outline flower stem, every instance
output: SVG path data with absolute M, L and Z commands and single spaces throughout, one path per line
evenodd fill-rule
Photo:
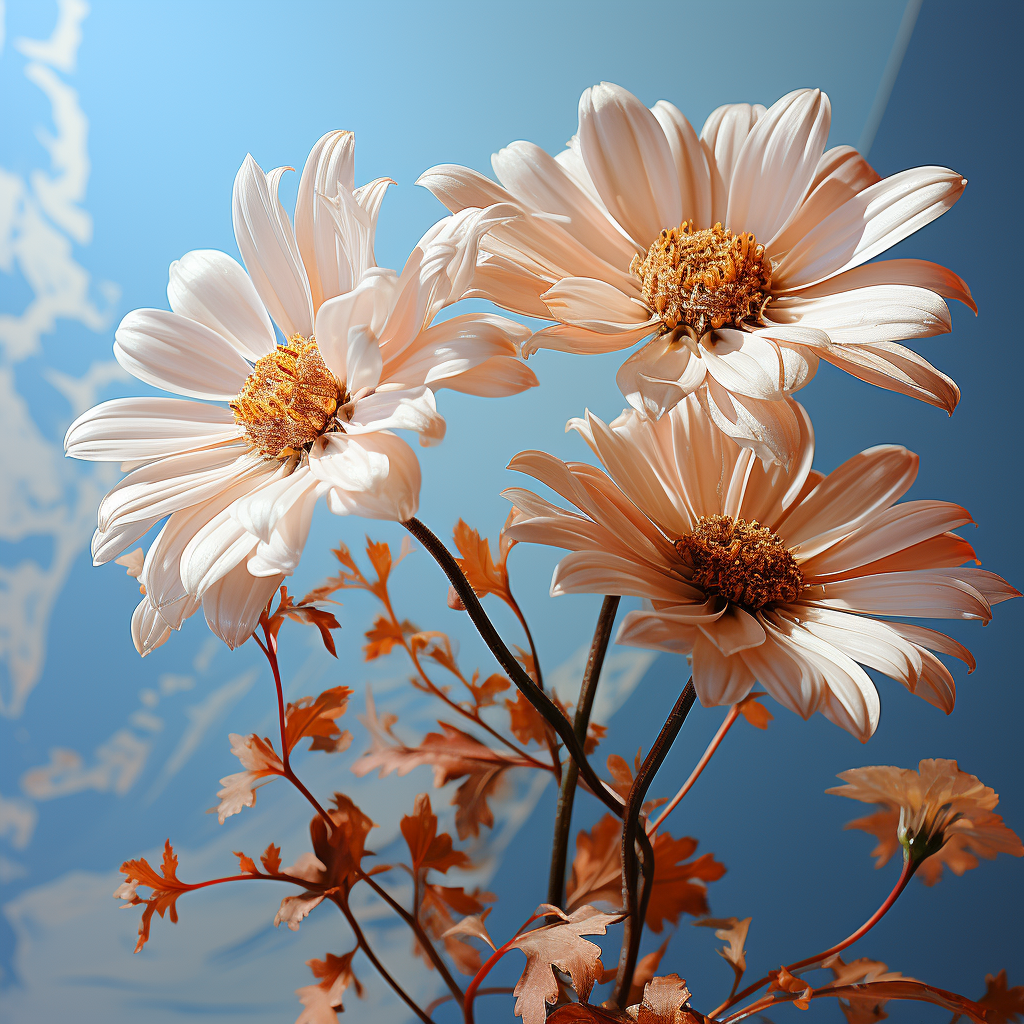
M 604 660 L 620 598 L 616 596 L 606 596 L 602 604 L 582 681 L 573 724 L 574 735 L 581 744 L 585 744 L 590 717 Z M 572 813 L 578 776 L 578 767 L 574 761 L 570 761 L 563 776 L 559 793 L 549 876 L 548 903 L 559 907 L 563 906 L 568 845 Z
M 619 1007 L 624 1007 L 631 987 L 637 960 L 644 919 L 653 884 L 654 866 L 653 851 L 645 829 L 639 828 L 639 817 L 646 794 L 656 774 L 668 753 L 696 699 L 692 677 L 686 684 L 637 774 L 629 791 L 624 815 L 621 853 L 622 865 L 623 902 L 627 913 L 615 987 L 612 999 Z M 638 892 L 637 845 L 641 845 L 644 882 L 642 894 Z
M 431 555 L 443 570 L 465 606 L 472 622 L 498 662 L 516 686 L 552 727 L 562 741 L 584 780 L 598 798 L 619 817 L 623 812 L 623 805 L 617 795 L 602 782 L 585 756 L 582 743 L 577 740 L 573 727 L 558 708 L 522 667 L 504 643 L 486 614 L 472 587 L 454 558 L 437 536 L 415 517 L 402 523 Z
M 687 794 L 704 770 L 727 733 L 740 714 L 738 707 L 733 705 L 689 777 L 677 793 L 663 810 L 659 816 L 647 830 L 649 836 L 653 836 L 669 815 Z
M 358 945 L 382 977 L 414 1013 L 426 1024 L 434 1024 L 432 1019 L 405 991 L 386 969 L 376 956 L 369 945 L 353 913 L 344 900 L 335 898 L 334 901 L 346 918 L 355 936 Z
M 544 915 L 533 915 L 526 921 L 508 941 L 494 951 L 489 959 L 483 964 L 466 989 L 465 1000 L 463 1006 L 464 1024 L 474 1024 L 473 1009 L 473 1002 L 476 996 L 480 991 L 480 985 L 490 971 L 510 948 L 515 939 L 533 922 Z
M 790 964 L 786 968 L 790 973 L 813 966 L 845 949 L 856 942 L 875 926 L 894 904 L 909 882 L 917 866 L 910 858 L 906 858 L 902 871 L 896 885 L 886 899 L 870 918 L 848 937 L 830 948 L 814 956 Z M 744 999 L 772 980 L 769 975 L 753 983 L 715 1009 L 709 1016 L 715 1018 L 727 1009 Z

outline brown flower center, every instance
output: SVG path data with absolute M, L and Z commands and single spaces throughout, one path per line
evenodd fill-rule
M 693 533 L 677 539 L 674 545 L 683 562 L 693 570 L 692 582 L 710 596 L 718 595 L 755 611 L 774 603 L 787 603 L 796 600 L 803 586 L 803 575 L 793 556 L 770 529 L 757 523 L 720 515 L 700 517 Z
M 711 330 L 758 316 L 770 297 L 771 265 L 764 248 L 751 233 L 735 235 L 717 222 L 713 228 L 694 230 L 692 221 L 684 222 L 677 228 L 663 229 L 644 257 L 634 256 L 629 269 L 640 281 L 644 301 L 663 321 L 668 331 L 684 324 L 694 330 L 698 338 Z
M 286 457 L 307 448 L 334 423 L 338 407 L 347 400 L 345 389 L 325 365 L 314 340 L 295 335 L 289 338 L 286 344 L 259 359 L 230 407 L 237 423 L 242 424 L 250 444 L 268 459 Z

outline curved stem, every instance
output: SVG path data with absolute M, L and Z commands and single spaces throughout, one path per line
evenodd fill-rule
M 450 990 L 451 996 L 445 998 L 454 998 L 461 1006 L 464 998 L 462 990 L 451 974 L 436 948 L 428 937 L 419 921 L 403 907 L 367 873 L 358 868 L 359 878 L 368 884 L 403 920 L 414 932 L 420 945 L 429 957 Z
M 507 942 L 497 948 L 479 970 L 467 987 L 463 1006 L 464 1024 L 474 1024 L 473 1009 L 473 1002 L 476 996 L 480 991 L 480 984 L 505 953 L 511 948 L 513 942 L 531 923 L 544 915 L 533 915 L 525 922 Z
M 582 681 L 572 728 L 578 741 L 585 745 L 590 717 L 609 640 L 620 600 L 619 596 L 606 596 L 602 604 Z M 569 834 L 579 768 L 574 761 L 570 761 L 561 782 L 557 808 L 551 862 L 549 874 L 548 903 L 559 907 L 563 906 Z
M 636 965 L 643 925 L 643 917 L 653 883 L 654 857 L 646 831 L 639 828 L 639 817 L 647 791 L 671 747 L 696 699 L 692 677 L 682 691 L 631 786 L 624 815 L 621 854 L 622 860 L 623 901 L 627 914 L 613 1000 L 619 1007 L 624 1007 L 629 993 Z M 638 894 L 637 861 L 636 847 L 639 842 L 642 848 L 644 859 L 644 890 L 642 902 Z
M 910 858 L 906 858 L 899 879 L 887 898 L 871 917 L 848 937 L 830 948 L 816 955 L 796 962 L 787 966 L 786 970 L 791 973 L 815 965 L 852 945 L 875 926 L 894 904 L 909 882 L 920 861 L 915 863 Z M 747 997 L 772 980 L 769 975 L 753 983 L 718 1007 L 709 1015 L 713 1018 Z
M 287 738 L 286 709 L 277 653 L 276 639 L 264 624 L 263 628 L 266 645 L 253 633 L 253 638 L 263 651 L 267 658 L 273 673 L 277 694 L 281 744 L 282 750 L 282 775 L 296 787 L 307 799 L 327 825 L 330 835 L 336 826 L 329 814 L 296 775 L 290 764 L 290 752 Z
M 413 518 L 402 523 L 434 558 L 444 572 L 461 599 L 474 625 L 498 662 L 516 686 L 552 727 L 562 741 L 583 778 L 598 798 L 619 817 L 623 812 L 623 805 L 617 795 L 604 785 L 585 756 L 582 743 L 578 741 L 571 725 L 562 713 L 526 672 L 506 646 L 490 621 L 474 591 L 454 558 L 441 541 L 418 519 Z
M 507 593 L 507 602 L 510 608 L 516 616 L 523 628 L 530 650 L 536 674 L 536 682 L 543 691 L 544 685 L 538 652 L 530 628 L 524 615 L 509 586 Z
M 647 828 L 648 835 L 653 836 L 669 815 L 687 794 L 702 773 L 725 736 L 740 714 L 738 707 L 733 705 L 689 777 L 651 826 Z
M 367 942 L 365 936 L 350 909 L 344 901 L 339 899 L 333 899 L 346 918 L 360 948 L 380 974 L 409 1008 L 426 1024 L 434 1024 L 431 1017 L 410 997 L 386 969 L 376 956 Z

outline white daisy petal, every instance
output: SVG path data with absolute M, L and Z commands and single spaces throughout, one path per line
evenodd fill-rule
M 696 633 L 693 643 L 692 677 L 698 698 L 704 707 L 734 704 L 748 695 L 755 681 L 754 675 L 741 657 L 724 655 L 710 638 L 707 629 L 701 629 Z
M 444 437 L 446 426 L 444 418 L 437 412 L 433 392 L 424 386 L 419 388 L 400 390 L 380 390 L 354 404 L 350 418 L 345 425 L 345 432 L 350 435 L 365 434 L 378 431 L 404 429 L 416 431 L 420 436 L 421 445 L 439 444 Z
M 238 438 L 240 431 L 230 411 L 222 406 L 169 398 L 148 397 L 115 399 L 94 407 L 77 419 L 68 430 L 65 439 L 65 452 L 69 457 L 92 461 L 136 461 L 161 457 L 220 444 Z
M 755 334 L 729 329 L 721 329 L 714 334 L 710 343 L 702 346 L 702 359 L 708 371 L 720 385 L 735 394 L 768 401 L 774 401 L 787 397 L 813 378 L 818 359 L 813 353 L 778 344 L 761 332 Z
M 762 244 L 769 243 L 793 216 L 810 187 L 829 132 L 831 111 L 827 96 L 818 90 L 796 90 L 781 98 L 760 118 L 748 134 L 736 159 L 730 183 L 725 226 L 736 232 L 752 232 Z
M 624 294 L 614 286 L 594 279 L 569 277 L 563 279 L 541 296 L 554 319 L 601 333 L 616 333 L 620 331 L 632 331 L 643 324 L 653 329 L 658 322 L 640 301 Z
M 416 515 L 421 480 L 420 467 L 414 452 L 405 442 L 396 436 L 381 432 L 357 436 L 334 434 L 327 435 L 311 450 L 309 465 L 314 475 L 331 489 L 327 493 L 328 508 L 337 515 L 354 514 L 369 518 L 404 521 Z
M 671 334 L 662 334 L 629 356 L 617 371 L 616 382 L 627 402 L 636 410 L 658 419 L 703 383 L 707 367 L 706 362 L 694 354 L 687 344 L 671 340 Z
M 259 578 L 250 575 L 244 564 L 240 564 L 207 590 L 203 597 L 203 610 L 210 629 L 232 649 L 238 647 L 250 637 L 258 625 L 260 615 L 284 579 L 283 575 Z
M 114 354 L 121 366 L 144 383 L 191 398 L 228 401 L 234 398 L 253 368 L 232 344 L 206 326 L 176 313 L 153 309 L 138 309 L 126 315 L 115 333 Z
M 147 598 L 143 598 L 133 613 L 131 624 L 131 634 L 136 649 L 140 655 L 145 656 L 166 642 L 170 635 L 171 629 L 152 606 Z
M 579 137 L 582 156 L 588 172 L 606 207 L 641 250 L 645 250 L 664 228 L 678 225 L 683 217 L 674 159 L 666 136 L 654 115 L 631 93 L 611 83 L 602 83 L 584 92 L 579 105 Z
M 652 108 L 652 112 L 664 131 L 674 159 L 680 194 L 680 202 L 683 220 L 692 220 L 696 224 L 702 226 L 713 224 L 711 217 L 711 180 L 706 157 L 696 133 L 688 120 L 673 104 L 660 99 Z
M 232 218 L 237 245 L 253 283 L 271 316 L 286 337 L 298 334 L 307 339 L 313 332 L 313 310 L 309 284 L 291 225 L 278 199 L 277 190 L 281 169 L 266 175 L 248 154 L 235 179 L 233 195 Z
M 713 111 L 706 121 L 700 134 L 700 139 L 708 165 L 712 192 L 712 205 L 708 225 L 726 220 L 728 198 L 734 165 L 745 141 L 760 116 L 764 115 L 766 108 L 759 104 L 741 104 L 726 104 Z
M 172 311 L 197 321 L 228 340 L 246 359 L 253 362 L 274 349 L 276 342 L 273 324 L 251 280 L 242 267 L 233 258 L 218 250 L 193 250 L 171 264 L 167 292 Z
M 822 221 L 781 258 L 773 274 L 773 289 L 793 289 L 807 287 L 865 263 L 940 216 L 956 202 L 966 186 L 966 179 L 948 168 L 929 166 L 903 171 L 882 180 L 850 199 Z

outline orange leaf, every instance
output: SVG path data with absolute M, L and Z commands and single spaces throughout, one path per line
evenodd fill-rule
M 469 975 L 476 974 L 482 964 L 479 952 L 459 936 L 464 934 L 485 937 L 486 929 L 482 923 L 490 908 L 484 909 L 484 902 L 494 902 L 496 898 L 493 894 L 476 890 L 469 894 L 462 888 L 453 888 L 427 884 L 423 888 L 423 895 L 420 911 L 420 918 L 424 928 L 431 937 L 444 942 L 446 951 L 461 972 Z M 465 916 L 456 924 L 451 911 Z M 417 948 L 416 952 L 422 956 L 425 962 L 430 961 L 424 951 Z
M 977 1002 L 988 1010 L 986 1018 L 991 1024 L 1011 1024 L 1024 1019 L 1024 986 L 1008 987 L 1007 975 L 1005 969 L 997 975 L 986 975 L 986 994 Z
M 691 1013 L 685 1008 L 690 997 L 690 993 L 684 981 L 675 973 L 667 976 L 654 978 L 645 985 L 642 1004 L 630 1007 L 630 1015 L 635 1014 L 636 1024 L 696 1024 L 703 1019 Z
M 422 631 L 413 634 L 409 639 L 413 652 L 435 661 L 456 676 L 460 674 L 448 635 L 440 631 Z
M 746 969 L 745 956 L 745 944 L 751 917 L 741 920 L 734 917 L 720 919 L 706 918 L 692 922 L 697 926 L 714 928 L 716 937 L 729 944 L 724 948 L 716 950 L 733 968 L 738 983 Z
M 510 728 L 514 735 L 524 744 L 532 741 L 542 745 L 547 743 L 550 727 L 544 718 L 529 701 L 521 691 L 517 691 L 515 700 L 505 699 L 505 706 L 510 716 Z
M 301 987 L 295 991 L 305 1009 L 295 1024 L 334 1024 L 337 1020 L 336 1011 L 343 1011 L 343 994 L 349 986 L 353 986 L 358 997 L 363 999 L 363 987 L 354 974 L 351 963 L 357 949 L 339 957 L 328 953 L 323 961 L 312 959 L 306 962 L 315 977 L 320 979 L 319 984 Z
M 172 924 L 177 922 L 176 899 L 191 887 L 176 878 L 177 858 L 168 839 L 165 843 L 160 874 L 156 872 L 144 858 L 124 862 L 119 870 L 125 875 L 125 882 L 115 891 L 114 896 L 128 901 L 127 905 L 146 904 L 139 927 L 139 936 L 134 952 L 139 952 L 149 938 L 151 921 L 154 912 L 163 917 L 166 911 Z M 152 889 L 152 896 L 145 900 L 138 896 L 137 889 L 140 885 Z
M 773 977 L 768 991 L 781 991 L 797 995 L 794 1001 L 797 1007 L 805 1010 L 809 1008 L 809 1003 L 814 991 L 812 987 L 805 981 L 795 977 L 783 966 L 776 972 L 771 972 Z
M 766 729 L 769 723 L 774 717 L 760 702 L 761 698 L 768 695 L 759 691 L 749 695 L 737 703 L 737 708 L 746 720 L 755 727 L 762 730 Z
M 250 857 L 239 851 L 234 851 L 234 855 L 239 858 L 239 868 L 242 873 L 254 874 L 258 873 L 255 863 Z
M 474 672 L 472 682 L 466 683 L 472 694 L 477 708 L 495 705 L 497 703 L 495 699 L 496 695 L 509 689 L 511 685 L 510 681 L 504 676 L 498 673 L 491 674 L 482 684 L 477 684 L 479 672 Z
M 437 834 L 438 819 L 432 812 L 429 796 L 425 793 L 417 795 L 413 814 L 401 818 L 400 828 L 410 850 L 414 875 L 431 870 L 445 873 L 452 867 L 467 867 L 471 863 L 464 852 L 453 850 L 451 837 L 446 833 Z
M 371 541 L 367 536 L 366 553 L 377 576 L 377 582 L 375 588 L 379 587 L 382 592 L 386 591 L 387 583 L 392 566 L 392 557 L 390 546 L 385 542 L 379 542 Z
M 344 685 L 326 689 L 315 698 L 304 697 L 286 707 L 286 737 L 289 753 L 293 750 L 300 740 L 307 737 L 311 738 L 310 750 L 322 750 L 330 752 L 338 752 L 347 748 L 352 738 L 350 733 L 340 731 L 335 721 L 345 713 L 352 690 Z
M 481 537 L 477 530 L 470 528 L 460 517 L 453 531 L 454 542 L 462 557 L 456 560 L 479 598 L 493 593 L 510 602 L 507 574 L 503 557 L 497 566 L 492 559 L 488 540 Z
M 363 647 L 364 659 L 370 661 L 390 653 L 394 646 L 403 644 L 405 635 L 415 633 L 415 628 L 408 620 L 396 625 L 388 616 L 378 615 L 374 621 L 373 627 L 364 634 L 369 642 Z
M 266 872 L 270 874 L 275 874 L 279 872 L 281 867 L 280 848 L 271 842 L 261 856 L 261 861 Z

